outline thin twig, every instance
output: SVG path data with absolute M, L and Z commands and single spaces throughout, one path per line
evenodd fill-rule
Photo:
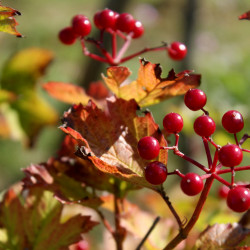
M 139 245 L 137 246 L 135 250 L 140 250 L 140 249 L 149 236 L 150 234 L 153 230 L 158 222 L 159 222 L 160 218 L 159 216 L 157 217 L 156 218 L 146 234 L 143 238 Z

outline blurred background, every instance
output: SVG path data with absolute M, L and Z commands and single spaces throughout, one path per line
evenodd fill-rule
M 208 0 L 201 1 L 195 0 L 126 0 L 122 1 L 110 0 L 73 0 L 69 1 L 53 0 L 20 1 L 8 0 L 1 4 L 19 10 L 23 15 L 16 18 L 20 25 L 16 29 L 26 37 L 20 39 L 5 33 L 0 33 L 0 75 L 4 65 L 10 56 L 24 48 L 35 47 L 51 50 L 54 55 L 54 59 L 40 83 L 51 81 L 60 81 L 69 82 L 87 87 L 90 82 L 101 79 L 101 72 L 105 73 L 107 65 L 101 64 L 83 56 L 79 42 L 72 46 L 62 45 L 57 38 L 59 30 L 69 25 L 72 17 L 77 14 L 84 14 L 91 19 L 96 12 L 106 7 L 121 13 L 128 12 L 143 23 L 145 30 L 143 37 L 133 41 L 128 53 L 135 52 L 145 47 L 153 47 L 158 46 L 165 42 L 180 41 L 186 44 L 188 48 L 188 57 L 182 62 L 172 61 L 165 52 L 153 52 L 142 55 L 152 63 L 161 63 L 164 78 L 170 69 L 174 68 L 176 72 L 188 69 L 202 75 L 201 89 L 206 92 L 208 100 L 206 107 L 210 114 L 218 124 L 214 139 L 218 144 L 223 145 L 229 141 L 233 143 L 233 137 L 225 132 L 220 125 L 221 116 L 229 109 L 236 109 L 242 113 L 245 119 L 245 129 L 239 136 L 249 132 L 250 116 L 249 112 L 250 102 L 249 94 L 250 90 L 250 21 L 238 21 L 239 15 L 249 10 L 249 1 L 245 0 L 238 1 L 228 0 L 224 1 Z M 0 140 L 0 187 L 1 191 L 22 178 L 23 173 L 19 170 L 29 165 L 42 162 L 55 155 L 64 133 L 57 128 L 61 124 L 58 119 L 58 125 L 44 128 L 32 148 L 28 148 L 17 135 L 7 139 L 3 136 Z M 199 161 L 205 163 L 205 155 L 200 138 L 194 134 L 192 126 L 194 119 L 202 113 L 189 111 L 183 104 L 183 95 L 166 101 L 160 104 L 149 107 L 153 114 L 157 123 L 162 127 L 162 119 L 166 113 L 177 112 L 183 115 L 184 121 L 184 128 L 180 139 L 181 151 Z M 41 89 L 41 95 L 57 110 L 60 117 L 69 106 L 51 98 Z M 186 166 L 185 162 L 170 154 L 169 159 L 169 169 L 178 168 L 182 170 Z M 139 68 L 139 60 L 136 58 L 123 65 L 130 68 L 133 73 L 130 79 L 135 79 Z M 249 175 L 237 173 L 237 178 L 249 180 Z M 249 164 L 249 155 L 245 154 L 244 162 L 241 164 Z M 91 35 L 96 36 L 94 24 Z M 250 143 L 246 142 L 244 147 L 250 148 Z M 192 168 L 188 164 L 187 168 Z

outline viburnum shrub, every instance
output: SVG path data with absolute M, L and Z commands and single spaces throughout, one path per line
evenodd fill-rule
M 87 233 L 101 222 L 109 235 L 105 239 L 112 237 L 117 250 L 125 249 L 126 243 L 134 237 L 135 249 L 173 249 L 186 239 L 200 217 L 208 196 L 215 181 L 221 182 L 218 194 L 224 199 L 229 209 L 238 213 L 246 212 L 239 223 L 209 226 L 198 238 L 195 247 L 186 240 L 184 247 L 203 249 L 235 249 L 250 232 L 245 227 L 249 220 L 250 196 L 250 184 L 236 181 L 236 176 L 241 170 L 249 175 L 250 165 L 241 165 L 244 157 L 250 150 L 242 146 L 250 136 L 245 133 L 240 140 L 239 135 L 244 126 L 243 116 L 239 111 L 230 110 L 223 115 L 221 122 L 224 129 L 234 136 L 234 143 L 219 145 L 212 137 L 216 131 L 216 123 L 205 107 L 207 100 L 206 94 L 199 88 L 201 76 L 188 70 L 177 73 L 171 68 L 166 78 L 161 77 L 160 65 L 141 59 L 137 79 L 131 82 L 128 78 L 131 73 L 127 67 L 117 66 L 147 51 L 166 51 L 170 58 L 181 61 L 186 55 L 188 49 L 181 42 L 165 43 L 159 47 L 143 49 L 128 56 L 124 56 L 133 39 L 142 37 L 144 30 L 143 24 L 128 13 L 118 13 L 108 8 L 94 13 L 93 20 L 95 27 L 101 31 L 99 39 L 88 37 L 92 29 L 91 19 L 82 14 L 74 15 L 69 26 L 59 31 L 58 37 L 63 44 L 70 45 L 79 41 L 86 56 L 110 66 L 102 77 L 107 87 L 100 81 L 91 84 L 87 91 L 80 87 L 72 84 L 54 81 L 43 84 L 43 88 L 56 99 L 72 105 L 63 115 L 60 129 L 66 134 L 57 155 L 40 164 L 32 164 L 23 170 L 25 176 L 21 182 L 6 191 L 0 204 L 0 249 L 91 249 L 95 242 L 88 241 Z M 143 108 L 178 95 L 184 95 L 185 108 L 202 113 L 193 122 L 194 136 L 199 137 L 204 148 L 206 163 L 201 163 L 180 151 L 179 146 L 181 142 L 180 135 L 185 125 L 181 114 L 170 112 L 163 117 L 162 131 L 147 108 Z M 153 216 L 128 200 L 127 194 L 145 187 L 156 193 L 165 203 L 173 218 L 162 218 Z M 163 184 L 171 180 L 171 176 L 176 176 L 179 188 L 184 195 L 197 197 L 197 203 L 190 199 L 190 217 L 181 216 L 175 207 L 179 196 L 169 197 Z M 186 169 L 180 170 L 168 165 L 168 154 L 170 150 L 177 157 L 193 165 L 192 172 Z M 12 20 L 17 11 L 0 5 L 0 14 Z M 111 36 L 112 49 L 110 53 L 104 46 L 105 33 Z M 98 48 L 101 55 L 89 52 L 86 44 L 92 44 Z M 86 207 L 93 210 L 100 220 L 92 219 Z M 5 89 L 11 93 L 7 79 L 0 84 Z M 154 206 L 154 198 L 144 201 L 150 208 Z M 117 48 L 117 37 L 123 40 L 121 48 Z M 113 223 L 109 222 L 110 217 L 104 211 L 113 213 Z M 170 147 L 168 135 L 174 137 L 174 143 Z M 250 19 L 248 11 L 239 19 Z M 158 233 L 156 238 L 151 237 L 152 229 Z M 226 174 L 230 175 L 230 181 L 222 177 Z M 16 93 L 22 97 L 25 93 Z M 158 246 L 164 240 L 164 245 Z

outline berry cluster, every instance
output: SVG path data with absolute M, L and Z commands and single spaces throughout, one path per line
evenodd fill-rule
M 167 50 L 169 57 L 175 60 L 182 60 L 186 56 L 187 50 L 186 46 L 179 42 L 174 42 L 169 45 L 165 43 L 161 46 L 153 48 L 146 48 L 138 52 L 123 58 L 124 54 L 130 45 L 132 39 L 140 38 L 144 33 L 144 28 L 141 22 L 128 13 L 118 13 L 109 9 L 105 9 L 94 14 L 93 20 L 94 24 L 100 31 L 100 38 L 96 40 L 92 38 L 87 38 L 92 29 L 91 21 L 84 15 L 78 14 L 72 18 L 71 25 L 62 29 L 59 33 L 59 40 L 66 45 L 71 45 L 75 43 L 78 38 L 81 42 L 82 49 L 85 55 L 90 57 L 95 60 L 113 65 L 117 65 L 133 58 L 146 52 L 151 51 Z M 103 41 L 105 38 L 104 33 L 110 34 L 112 38 L 112 53 L 109 53 L 104 47 Z M 93 44 L 100 50 L 101 56 L 90 52 L 89 51 L 86 46 L 86 42 Z M 123 46 L 117 52 L 117 37 L 120 37 L 124 42 Z
M 223 146 L 217 145 L 212 139 L 211 135 L 215 132 L 216 126 L 214 120 L 210 117 L 208 112 L 204 108 L 207 98 L 204 92 L 198 89 L 191 89 L 184 95 L 184 103 L 189 109 L 195 111 L 202 110 L 203 114 L 196 119 L 193 126 L 195 133 L 201 137 L 205 148 L 208 165 L 207 167 L 192 159 L 178 150 L 179 134 L 183 127 L 183 120 L 181 115 L 172 112 L 166 115 L 163 120 L 163 126 L 167 134 L 175 134 L 175 145 L 171 147 L 161 147 L 155 138 L 148 136 L 141 138 L 138 143 L 138 151 L 141 157 L 147 160 L 153 160 L 158 157 L 160 150 L 173 150 L 174 154 L 186 160 L 205 172 L 204 176 L 191 172 L 183 175 L 178 169 L 168 173 L 167 167 L 162 163 L 158 161 L 153 161 L 148 164 L 145 169 L 145 177 L 148 182 L 154 185 L 160 185 L 165 181 L 168 175 L 178 175 L 181 179 L 180 185 L 181 189 L 186 195 L 193 196 L 205 190 L 204 180 L 211 182 L 215 179 L 223 184 L 219 191 L 221 197 L 227 198 L 227 206 L 236 212 L 244 212 L 250 208 L 250 184 L 235 183 L 235 174 L 237 171 L 250 170 L 250 166 L 243 166 L 239 167 L 243 158 L 243 152 L 250 153 L 250 150 L 242 148 L 242 145 L 249 136 L 245 134 L 239 142 L 237 138 L 237 133 L 243 129 L 244 125 L 244 121 L 241 113 L 235 110 L 231 110 L 225 113 L 222 118 L 222 125 L 227 132 L 234 134 L 235 144 L 227 144 Z M 226 173 L 231 173 L 231 182 L 224 180 L 220 175 Z M 215 152 L 213 158 L 210 150 L 209 143 L 215 148 Z M 204 192 L 207 193 L 209 189 Z

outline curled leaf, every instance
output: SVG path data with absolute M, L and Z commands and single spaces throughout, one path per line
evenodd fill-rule
M 107 100 L 107 111 L 100 110 L 91 100 L 87 106 L 79 105 L 74 105 L 69 111 L 64 114 L 62 130 L 77 140 L 80 147 L 78 151 L 78 155 L 85 160 L 90 160 L 99 170 L 140 187 L 148 187 L 152 189 L 157 189 L 157 186 L 152 185 L 147 182 L 144 177 L 144 168 L 148 162 L 140 158 L 137 148 L 137 144 L 140 138 L 148 135 L 153 136 L 159 141 L 161 146 L 166 146 L 167 143 L 160 131 L 158 125 L 155 123 L 151 113 L 147 112 L 142 116 L 137 116 L 138 107 L 137 103 L 133 100 L 128 101 L 112 97 Z M 157 160 L 167 163 L 167 151 L 163 149 L 160 153 Z
M 141 60 L 140 68 L 138 74 L 137 80 L 131 82 L 127 82 L 128 78 L 131 73 L 126 67 L 121 67 L 117 66 L 109 67 L 107 71 L 107 76 L 103 76 L 105 82 L 112 92 L 114 92 L 117 97 L 122 98 L 126 100 L 135 99 L 141 107 L 147 106 L 158 103 L 166 99 L 179 95 L 185 94 L 188 89 L 198 87 L 200 84 L 201 75 L 197 74 L 193 74 L 189 71 L 184 71 L 176 74 L 173 69 L 171 70 L 166 78 L 161 78 L 162 71 L 159 64 L 153 64 L 145 60 Z

